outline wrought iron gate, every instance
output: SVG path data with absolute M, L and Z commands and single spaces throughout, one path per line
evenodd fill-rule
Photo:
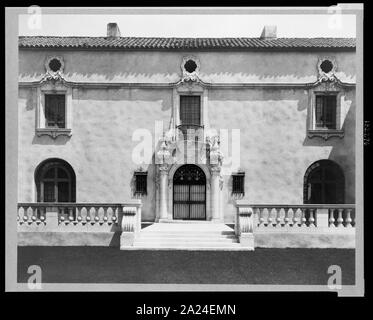
M 183 165 L 175 172 L 173 180 L 173 219 L 196 220 L 206 220 L 206 178 L 204 172 L 197 165 Z

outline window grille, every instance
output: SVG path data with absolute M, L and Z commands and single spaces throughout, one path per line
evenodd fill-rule
M 45 97 L 45 119 L 47 128 L 65 128 L 65 95 L 57 94 L 46 94 Z
M 316 130 L 321 128 L 325 129 L 336 129 L 336 95 L 316 95 Z
M 233 182 L 232 185 L 232 194 L 237 194 L 244 195 L 245 191 L 244 186 L 245 174 L 244 172 L 240 172 L 232 175 Z
M 143 172 L 140 171 L 136 172 L 135 173 L 135 194 L 140 195 L 146 195 L 147 193 L 147 172 Z

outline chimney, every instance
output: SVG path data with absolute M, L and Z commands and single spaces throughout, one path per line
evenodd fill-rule
M 121 36 L 119 28 L 117 24 L 118 23 L 108 23 L 107 26 L 107 37 L 114 37 L 116 38 Z
M 262 33 L 260 37 L 260 39 L 268 40 L 269 39 L 273 39 L 277 38 L 277 26 L 264 26 Z

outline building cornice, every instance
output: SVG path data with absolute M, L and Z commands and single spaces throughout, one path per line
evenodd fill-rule
M 64 85 L 74 88 L 90 88 L 94 89 L 117 88 L 134 88 L 138 89 L 157 88 L 171 89 L 180 85 L 180 81 L 171 83 L 144 83 L 114 82 L 110 83 L 106 82 L 76 82 L 63 80 Z M 210 89 L 239 89 L 246 88 L 244 89 L 257 88 L 311 88 L 319 85 L 321 81 L 317 81 L 310 83 L 268 83 L 264 82 L 256 83 L 209 83 L 200 81 L 199 84 L 203 87 Z M 19 81 L 19 87 L 37 87 L 41 85 L 42 81 Z M 338 80 L 337 82 L 340 87 L 355 87 L 357 83 L 351 83 L 343 82 Z

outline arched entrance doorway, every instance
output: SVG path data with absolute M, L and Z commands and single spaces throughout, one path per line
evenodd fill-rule
M 177 169 L 173 178 L 173 219 L 190 220 L 206 220 L 206 177 L 202 169 L 195 165 L 187 164 L 189 165 L 184 165 Z

